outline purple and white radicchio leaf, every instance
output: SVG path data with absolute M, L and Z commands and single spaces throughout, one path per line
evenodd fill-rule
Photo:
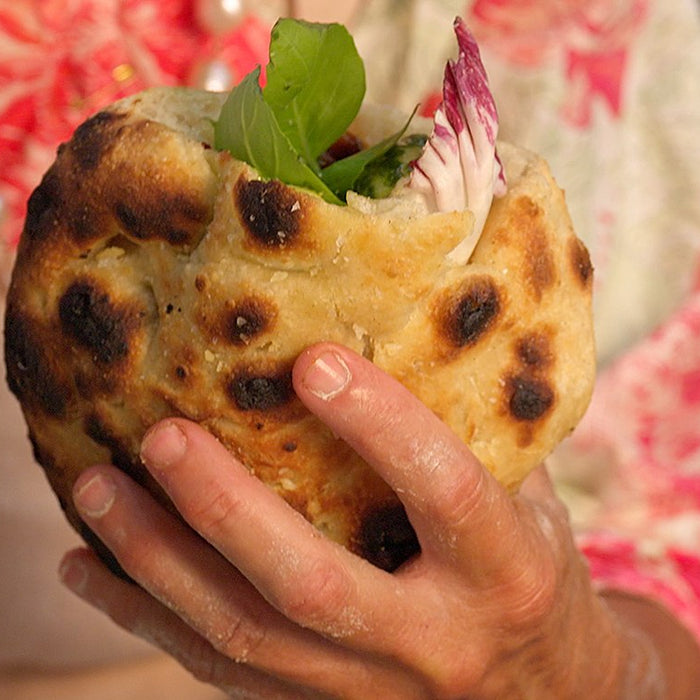
M 461 19 L 457 18 L 453 24 L 459 48 L 458 60 L 447 62 L 443 85 L 443 101 L 435 113 L 433 131 L 422 154 L 414 164 L 408 187 L 423 194 L 432 210 L 444 212 L 468 209 L 474 214 L 475 220 L 473 232 L 451 252 L 450 257 L 457 262 L 467 262 L 477 243 L 490 209 L 493 197 L 505 195 L 506 185 L 504 169 L 496 151 L 496 140 L 498 128 L 498 115 L 476 40 Z

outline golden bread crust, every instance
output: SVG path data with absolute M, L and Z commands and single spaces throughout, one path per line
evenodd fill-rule
M 292 392 L 291 368 L 296 355 L 313 341 L 332 340 L 350 346 L 402 381 L 459 435 L 506 488 L 512 489 L 575 427 L 590 398 L 595 368 L 591 308 L 592 271 L 587 252 L 572 230 L 563 196 L 541 158 L 504 144 L 500 146 L 509 181 L 508 194 L 494 203 L 481 239 L 468 265 L 457 265 L 447 255 L 472 229 L 470 212 L 427 214 L 407 198 L 374 203 L 355 197 L 347 208 L 328 204 L 313 194 L 260 178 L 252 168 L 210 147 L 222 96 L 183 89 L 153 89 L 110 107 L 79 128 L 32 195 L 8 298 L 5 348 L 9 385 L 21 402 L 35 451 L 71 523 L 101 551 L 71 505 L 70 489 L 79 472 L 95 462 L 113 461 L 170 506 L 138 459 L 140 441 L 147 428 L 163 416 L 182 415 L 202 423 L 257 475 L 331 538 L 389 570 L 416 551 L 417 543 L 396 496 L 357 455 L 307 412 Z

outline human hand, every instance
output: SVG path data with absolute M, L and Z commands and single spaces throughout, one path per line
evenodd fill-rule
M 445 425 L 401 385 L 348 349 L 324 343 L 304 351 L 294 367 L 294 387 L 302 401 L 367 460 L 401 497 L 423 551 L 390 575 L 319 535 L 312 526 L 252 475 L 203 429 L 185 420 L 165 420 L 148 433 L 142 447 L 142 459 L 193 530 L 176 520 L 125 475 L 112 467 L 97 466 L 81 475 L 73 492 L 81 515 L 142 589 L 112 576 L 87 549 L 69 553 L 63 563 L 64 581 L 87 601 L 105 610 L 117 623 L 166 650 L 200 678 L 241 697 L 280 698 L 321 697 L 362 698 L 619 698 L 629 656 L 624 635 L 603 601 L 592 592 L 586 568 L 572 541 L 565 509 L 557 499 L 543 469 L 531 475 L 515 498 L 507 494 Z

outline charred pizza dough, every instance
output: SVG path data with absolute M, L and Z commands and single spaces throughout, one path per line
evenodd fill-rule
M 76 514 L 69 493 L 79 472 L 95 462 L 111 461 L 150 489 L 166 507 L 172 507 L 139 461 L 139 443 L 146 429 L 163 416 L 185 416 L 203 424 L 258 476 L 328 536 L 387 570 L 394 568 L 417 550 L 417 541 L 396 496 L 357 455 L 306 411 L 293 393 L 290 370 L 295 357 L 313 341 L 334 340 L 355 349 L 403 382 L 465 441 L 487 468 L 511 491 L 573 429 L 588 404 L 595 370 L 591 314 L 592 267 L 585 247 L 574 234 L 562 194 L 540 157 L 505 144 L 498 145 L 509 182 L 507 195 L 494 201 L 482 238 L 468 264 L 456 264 L 448 255 L 472 228 L 470 212 L 427 213 L 408 195 L 374 202 L 351 194 L 347 207 L 328 204 L 315 195 L 274 181 L 263 181 L 252 168 L 212 148 L 213 126 L 224 96 L 181 88 L 158 88 L 115 104 L 79 126 L 31 197 L 8 299 L 4 345 L 9 385 L 21 402 L 35 453 L 72 524 L 106 559 L 110 558 Z M 382 119 L 365 111 L 356 129 L 376 128 Z

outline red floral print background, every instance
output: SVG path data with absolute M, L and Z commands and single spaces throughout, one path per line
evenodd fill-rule
M 192 2 L 179 0 L 15 0 L 0 4 L 0 202 L 0 239 L 15 244 L 18 238 L 28 196 L 54 158 L 57 145 L 68 138 L 77 125 L 95 111 L 119 98 L 155 84 L 188 84 L 197 65 L 215 53 L 226 60 L 234 79 L 242 77 L 258 63 L 266 63 L 269 33 L 269 26 L 250 15 L 236 29 L 216 38 L 197 24 Z

